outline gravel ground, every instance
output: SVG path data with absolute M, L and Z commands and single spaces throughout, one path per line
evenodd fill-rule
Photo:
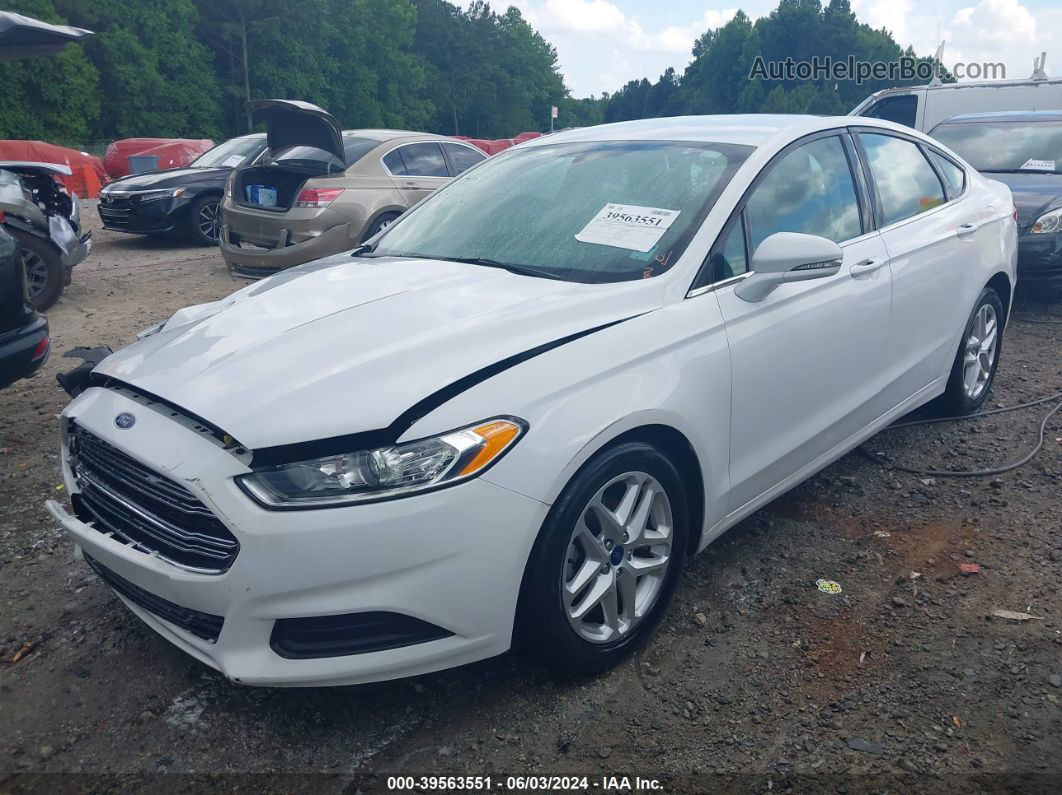
M 0 791 L 127 790 L 387 791 L 388 775 L 494 775 L 495 788 L 505 788 L 507 775 L 587 775 L 589 789 L 620 791 L 624 776 L 656 780 L 667 791 L 1061 791 L 1062 781 L 1062 415 L 1050 423 L 1045 448 L 1029 466 L 993 479 L 935 479 L 895 472 L 854 453 L 743 523 L 689 564 L 667 617 L 646 650 L 607 675 L 586 679 L 555 679 L 532 659 L 512 654 L 457 670 L 379 685 L 337 689 L 275 690 L 239 688 L 176 649 L 135 618 L 81 562 L 41 506 L 59 485 L 56 416 L 66 402 L 53 377 L 76 362 L 55 355 L 42 375 L 0 393 Z M 216 251 L 96 231 L 94 252 L 50 316 L 55 352 L 79 345 L 120 345 L 181 306 L 216 299 L 236 289 Z M 977 468 L 1012 460 L 1032 445 L 1045 407 L 965 423 L 904 429 L 881 435 L 867 446 L 900 461 L 929 468 Z M 1011 405 L 1062 390 L 1062 327 L 1015 322 L 1009 328 L 991 405 Z M 1025 316 L 1062 316 L 1059 304 L 1023 303 L 1015 310 Z M 1038 619 L 1019 621 L 990 617 L 995 608 L 1027 612 Z M 842 594 L 822 594 L 814 584 L 820 577 L 840 582 Z M 961 563 L 979 563 L 978 574 L 960 575 Z

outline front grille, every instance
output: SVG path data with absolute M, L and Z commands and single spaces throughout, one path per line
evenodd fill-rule
M 79 518 L 95 527 L 100 532 L 113 534 L 125 542 L 183 567 L 215 573 L 229 569 L 239 550 L 239 542 L 218 518 L 189 491 L 176 482 L 158 474 L 80 426 L 72 422 L 69 435 L 71 467 L 80 493 L 72 495 L 72 503 Z
M 110 587 L 130 601 L 160 618 L 210 642 L 216 642 L 220 634 L 224 621 L 223 617 L 214 615 L 183 607 L 153 594 L 125 579 L 85 553 L 84 559 Z
M 135 209 L 134 203 L 127 197 L 114 197 L 109 200 L 101 199 L 98 207 L 101 218 L 105 224 L 112 226 L 127 226 L 130 222 L 130 217 Z

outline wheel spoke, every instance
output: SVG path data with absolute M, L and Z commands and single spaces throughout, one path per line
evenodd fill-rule
M 619 634 L 621 627 L 619 609 L 619 602 L 617 586 L 614 579 L 600 601 L 604 620 L 603 622 L 604 626 L 611 630 L 610 634 Z
M 615 583 L 615 578 L 611 570 L 606 574 L 601 574 L 593 582 L 583 598 L 577 604 L 573 603 L 568 613 L 572 619 L 581 620 L 611 592 L 614 593 Z
M 637 579 L 629 572 L 624 572 L 617 577 L 617 590 L 620 602 L 619 615 L 621 629 L 630 626 L 637 616 Z
M 570 606 L 572 601 L 590 582 L 600 570 L 600 564 L 587 558 L 582 564 L 578 570 L 569 582 L 565 584 L 565 598 L 566 604 Z
M 628 571 L 636 577 L 640 577 L 645 575 L 658 574 L 662 573 L 667 567 L 669 560 L 669 555 L 665 554 L 660 556 L 646 557 L 633 556 L 626 562 L 625 567 Z

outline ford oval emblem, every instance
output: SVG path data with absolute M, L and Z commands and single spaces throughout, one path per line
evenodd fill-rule
M 114 422 L 115 426 L 120 429 L 128 429 L 133 427 L 137 421 L 133 414 L 126 412 L 121 412 L 115 417 Z

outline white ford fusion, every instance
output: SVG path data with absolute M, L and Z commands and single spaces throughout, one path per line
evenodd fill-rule
M 724 116 L 638 121 L 547 136 L 486 161 L 414 209 L 367 246 L 278 275 L 215 303 L 182 310 L 94 368 L 88 387 L 63 413 L 63 465 L 73 510 L 48 504 L 93 568 L 144 621 L 184 650 L 238 682 L 270 686 L 356 683 L 422 673 L 500 654 L 520 636 L 556 666 L 588 672 L 612 665 L 644 639 L 665 608 L 687 556 L 908 411 L 938 396 L 951 412 L 974 412 L 991 389 L 1015 279 L 1016 234 L 1010 193 L 927 137 L 891 123 L 848 117 Z

